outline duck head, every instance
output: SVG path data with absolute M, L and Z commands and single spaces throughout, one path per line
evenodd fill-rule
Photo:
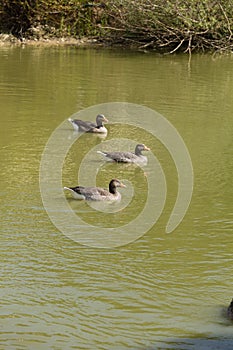
M 97 126 L 102 126 L 104 122 L 107 123 L 108 123 L 108 119 L 102 114 L 98 114 L 96 118 L 96 122 Z
M 119 187 L 125 188 L 126 186 L 117 179 L 112 179 L 109 184 L 109 192 L 113 194 L 117 193 L 116 192 L 116 188 Z
M 135 150 L 135 154 L 137 155 L 141 155 L 141 152 L 144 151 L 150 151 L 150 148 L 143 144 L 137 144 Z

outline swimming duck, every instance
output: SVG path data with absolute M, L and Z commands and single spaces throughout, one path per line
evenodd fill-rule
M 117 187 L 127 187 L 117 179 L 112 179 L 109 184 L 109 190 L 98 187 L 84 187 L 80 186 L 74 187 L 64 187 L 64 189 L 69 190 L 72 194 L 75 199 L 79 199 L 97 201 L 116 201 L 121 199 L 121 194 L 117 191 Z
M 100 133 L 107 133 L 107 129 L 105 127 L 103 123 L 107 123 L 108 121 L 103 114 L 98 114 L 96 118 L 96 123 L 81 120 L 77 119 L 73 119 L 69 118 L 68 120 L 73 126 L 75 131 L 83 132 Z
M 146 164 L 147 162 L 147 157 L 143 155 L 142 156 L 142 151 L 148 151 L 151 149 L 149 148 L 143 144 L 138 144 L 137 143 L 134 154 L 133 152 L 120 152 L 122 151 L 110 152 L 98 151 L 96 152 L 102 154 L 105 158 L 106 160 L 111 161 L 126 163 Z
M 232 321 L 233 319 L 233 298 L 229 306 L 228 307 L 227 312 L 228 316 Z

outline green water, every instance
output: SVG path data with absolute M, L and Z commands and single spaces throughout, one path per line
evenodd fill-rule
M 2 349 L 148 349 L 233 349 L 232 323 L 226 318 L 226 308 L 232 297 L 233 206 L 232 201 L 233 149 L 233 61 L 231 56 L 195 55 L 189 63 L 187 56 L 160 56 L 150 53 L 130 53 L 123 51 L 82 50 L 74 48 L 60 48 L 0 47 L 0 90 L 1 118 L 0 158 L 1 238 L 1 312 L 0 343 Z M 91 156 L 92 165 L 98 167 L 97 184 L 106 188 L 111 177 L 123 178 L 129 185 L 121 190 L 122 200 L 128 206 L 111 214 L 97 211 L 86 203 L 74 201 L 67 195 L 68 206 L 87 223 L 94 226 L 91 230 L 92 235 L 101 231 L 101 227 L 117 227 L 134 218 L 147 200 L 147 180 L 153 173 L 153 153 L 158 158 L 167 180 L 167 198 L 162 214 L 149 232 L 131 243 L 115 248 L 96 248 L 91 245 L 83 245 L 64 235 L 51 221 L 42 203 L 39 182 L 40 162 L 45 145 L 53 132 L 62 124 L 62 138 L 75 140 L 63 163 L 62 185 L 77 185 L 78 169 L 84 156 L 91 148 L 98 149 L 113 137 L 139 139 L 152 149 L 148 156 L 148 166 L 144 169 L 103 163 L 99 156 Z M 90 134 L 76 140 L 70 123 L 64 121 L 76 112 L 89 107 L 109 102 L 129 102 L 150 108 L 162 114 L 178 131 L 189 150 L 194 172 L 194 186 L 192 199 L 188 210 L 180 225 L 170 234 L 165 234 L 165 228 L 176 199 L 178 182 L 175 165 L 163 144 L 145 130 L 123 129 L 110 122 L 117 122 L 117 116 L 109 114 L 108 136 L 104 139 Z M 53 179 L 48 179 L 48 193 L 53 193 Z M 86 169 L 85 181 L 93 183 L 92 177 Z M 155 194 L 161 186 L 159 178 L 154 185 Z M 58 213 L 61 199 L 58 195 L 56 203 Z M 134 191 L 134 198 L 130 199 L 131 184 Z M 154 215 L 154 208 L 149 208 L 149 215 Z

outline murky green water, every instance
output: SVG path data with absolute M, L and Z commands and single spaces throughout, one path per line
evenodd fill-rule
M 233 174 L 232 144 L 233 124 L 233 57 L 193 56 L 190 65 L 186 56 L 163 57 L 148 53 L 128 53 L 123 51 L 80 50 L 73 48 L 8 48 L 0 47 L 0 100 L 1 106 L 0 171 L 1 222 L 1 334 L 0 343 L 2 349 L 154 349 L 233 349 L 233 325 L 225 316 L 226 307 L 232 298 L 233 198 L 232 178 Z M 141 169 L 108 164 L 102 164 L 97 178 L 98 184 L 107 187 L 109 177 L 116 176 L 132 183 L 136 192 L 133 200 L 124 210 L 111 214 L 96 213 L 87 203 L 74 202 L 68 198 L 68 203 L 73 210 L 91 224 L 110 226 L 124 223 L 138 213 L 146 199 L 147 178 L 151 173 L 152 151 L 159 160 L 167 179 L 167 200 L 161 217 L 149 232 L 135 242 L 113 249 L 99 249 L 79 244 L 62 234 L 51 222 L 43 206 L 39 186 L 39 170 L 41 157 L 46 143 L 55 128 L 75 112 L 94 105 L 113 101 L 134 103 L 154 109 L 168 119 L 178 131 L 188 147 L 194 170 L 194 192 L 188 212 L 176 230 L 170 234 L 165 234 L 165 228 L 176 198 L 178 181 L 174 163 L 163 145 L 148 133 L 138 130 L 136 136 L 152 149 L 145 173 Z M 62 180 L 64 185 L 76 185 L 78 167 L 84 154 L 115 136 L 133 138 L 136 134 L 129 129 L 122 130 L 110 123 L 107 139 L 101 139 L 93 135 L 87 135 L 73 144 L 64 162 Z M 74 135 L 68 121 L 62 132 L 68 138 Z M 130 193 L 121 189 L 123 201 Z M 98 156 L 92 163 L 101 164 Z

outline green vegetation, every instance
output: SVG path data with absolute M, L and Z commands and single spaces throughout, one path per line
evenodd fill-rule
M 95 28 L 96 24 L 94 16 L 94 6 L 92 6 L 86 2 L 78 0 L 1 0 L 0 9 L 0 15 L 1 31 L 11 33 L 19 37 L 25 36 L 30 37 L 37 28 L 38 35 L 54 36 L 58 37 L 67 36 L 74 36 L 93 35 L 95 32 Z
M 38 39 L 56 37 L 81 37 L 85 36 L 97 39 L 104 44 L 130 46 L 142 48 L 161 50 L 171 53 L 177 51 L 187 52 L 212 50 L 229 51 L 233 49 L 233 11 L 232 0 L 215 1 L 211 0 L 108 0 L 99 1 L 95 0 L 91 1 L 77 0 L 1 0 L 0 7 L 0 31 L 10 33 L 20 38 L 34 38 Z

